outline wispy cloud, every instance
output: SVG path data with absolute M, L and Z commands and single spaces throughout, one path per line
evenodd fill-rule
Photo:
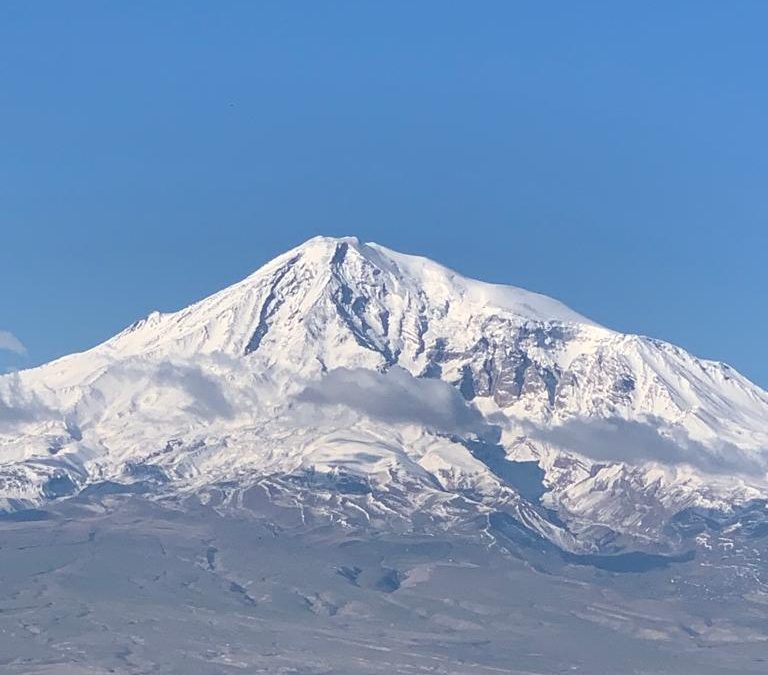
M 14 334 L 9 331 L 4 330 L 0 330 L 0 350 L 9 351 L 19 355 L 25 355 L 27 351 L 24 345 Z

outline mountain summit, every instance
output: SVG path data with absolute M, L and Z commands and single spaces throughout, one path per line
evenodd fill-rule
M 240 503 L 262 485 L 272 500 L 333 519 L 385 523 L 430 523 L 452 528 L 500 513 L 534 537 L 572 553 L 630 548 L 669 550 L 680 544 L 676 520 L 699 509 L 729 515 L 759 503 L 766 486 L 768 395 L 725 364 L 698 359 L 666 342 L 605 329 L 551 298 L 520 289 L 470 280 L 426 258 L 406 255 L 352 238 L 316 237 L 276 258 L 244 280 L 176 313 L 154 312 L 96 348 L 37 368 L 0 377 L 0 499 L 8 512 L 75 495 L 142 491 L 159 497 L 184 495 Z
M 593 323 L 553 299 L 517 288 L 473 281 L 425 258 L 400 254 L 375 244 L 364 244 L 352 237 L 336 238 L 316 237 L 271 261 L 246 279 L 177 313 L 167 314 L 154 313 L 106 344 L 123 354 L 158 352 L 177 354 L 221 352 L 239 357 L 280 342 L 282 349 L 289 334 L 294 336 L 298 330 L 353 339 L 359 346 L 374 351 L 391 351 L 387 357 L 393 362 L 398 356 L 416 358 L 425 350 L 421 340 L 431 319 L 460 324 L 470 315 L 499 316 L 521 321 L 553 321 L 588 325 Z

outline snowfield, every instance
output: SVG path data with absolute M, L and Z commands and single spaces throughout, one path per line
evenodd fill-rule
M 301 672 L 552 673 L 576 666 L 584 672 L 760 672 L 765 641 L 768 435 L 768 394 L 725 364 L 703 360 L 660 340 L 612 332 L 544 295 L 464 278 L 439 264 L 350 238 L 317 237 L 279 257 L 242 281 L 176 313 L 152 313 L 99 346 L 30 370 L 0 376 L 0 604 L 0 659 L 9 672 Z M 701 658 L 703 647 L 720 649 L 716 658 Z M 115 636 L 117 648 L 108 647 L 102 631 Z M 583 645 L 605 644 L 599 655 Z

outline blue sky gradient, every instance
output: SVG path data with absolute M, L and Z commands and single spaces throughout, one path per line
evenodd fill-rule
M 670 340 L 701 356 L 725 360 L 764 386 L 768 385 L 766 283 L 768 199 L 767 3 L 761 2 L 365 2 L 31 2 L 7 0 L 0 11 L 0 368 L 24 367 L 94 345 L 150 311 L 177 309 L 243 277 L 273 256 L 315 234 L 352 234 L 399 250 L 427 255 L 472 276 L 548 293 L 607 326 Z M 26 355 L 11 348 L 6 330 L 26 346 Z

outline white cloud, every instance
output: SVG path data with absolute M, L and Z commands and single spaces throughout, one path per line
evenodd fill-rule
M 340 368 L 330 371 L 319 381 L 308 386 L 298 397 L 300 401 L 322 406 L 341 405 L 375 419 L 391 423 L 410 423 L 422 425 L 438 433 L 455 434 L 486 434 L 491 429 L 477 409 L 467 403 L 455 388 L 441 380 L 416 378 L 403 368 L 395 367 L 385 373 L 361 368 Z
M 23 344 L 13 333 L 4 330 L 0 330 L 0 350 L 10 351 L 16 354 L 22 355 L 26 354 L 26 348 Z
M 597 461 L 614 461 L 635 464 L 646 462 L 656 462 L 669 465 L 686 464 L 710 473 L 721 474 L 738 473 L 750 475 L 763 475 L 768 468 L 768 453 L 761 451 L 747 451 L 725 442 L 706 445 L 690 438 L 683 429 L 672 429 L 666 426 L 663 420 L 651 417 L 645 422 L 630 421 L 619 418 L 601 419 L 570 419 L 561 425 L 543 429 L 527 425 L 528 434 L 532 437 L 578 453 Z

